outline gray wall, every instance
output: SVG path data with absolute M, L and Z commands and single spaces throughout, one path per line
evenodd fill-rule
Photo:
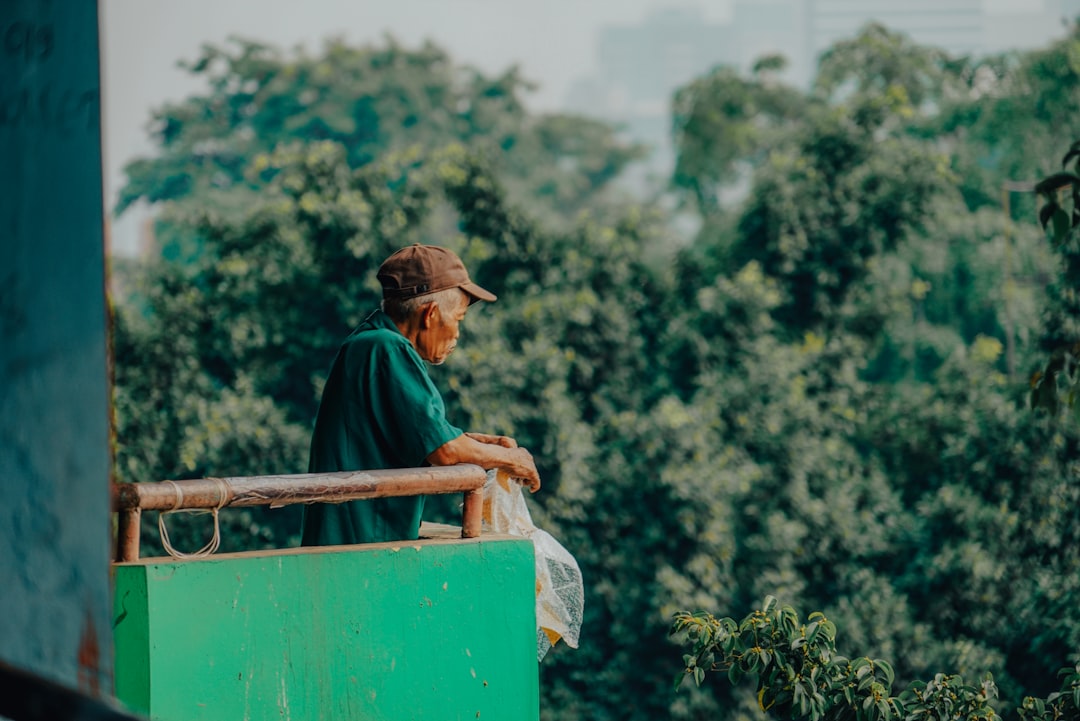
M 112 652 L 109 587 L 110 525 L 108 487 L 110 469 L 99 92 L 98 6 L 95 0 L 1 0 L 0 5 L 0 660 L 91 693 L 111 694 Z

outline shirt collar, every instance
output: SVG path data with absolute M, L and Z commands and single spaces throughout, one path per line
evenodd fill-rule
M 399 333 L 401 333 L 397 326 L 383 310 L 379 309 L 375 309 L 365 318 L 357 328 L 357 331 L 372 329 L 391 329 Z

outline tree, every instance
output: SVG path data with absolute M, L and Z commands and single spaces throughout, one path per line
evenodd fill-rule
M 120 269 L 124 287 L 135 289 L 118 310 L 118 406 L 121 479 L 130 480 L 186 477 L 215 469 L 214 473 L 259 474 L 271 468 L 304 469 L 307 429 L 327 362 L 344 332 L 378 301 L 372 279 L 377 262 L 410 238 L 437 239 L 456 231 L 455 213 L 442 190 L 454 186 L 464 198 L 465 178 L 478 173 L 450 163 L 422 170 L 423 161 L 444 147 L 498 169 L 509 187 L 569 219 L 605 189 L 621 167 L 640 155 L 641 149 L 619 142 L 611 128 L 598 122 L 566 116 L 530 117 L 519 98 L 530 87 L 513 68 L 495 79 L 453 64 L 443 51 L 430 43 L 411 51 L 389 39 L 380 47 L 353 48 L 333 40 L 316 56 L 299 50 L 290 55 L 259 43 L 233 39 L 225 47 L 207 46 L 187 69 L 207 80 L 208 92 L 158 110 L 151 125 L 161 152 L 128 165 L 129 180 L 117 205 L 121 212 L 139 199 L 162 205 L 156 224 L 166 262 Z M 237 413 L 217 406 L 253 403 L 261 409 L 240 415 L 267 421 L 258 438 L 279 440 L 279 454 L 220 457 L 250 431 L 241 426 L 215 424 L 212 438 L 190 426 Z M 274 543 L 290 541 L 295 513 L 278 512 Z M 154 425 L 135 399 L 146 399 L 159 420 Z
M 491 79 L 457 67 L 436 49 L 352 48 L 332 42 L 322 56 L 286 55 L 252 44 L 204 53 L 209 92 L 161 111 L 161 156 L 136 165 L 127 198 L 161 199 L 160 229 L 188 245 L 135 274 L 117 315 L 118 472 L 123 480 L 303 471 L 307 436 L 327 367 L 341 338 L 379 301 L 374 269 L 391 251 L 411 242 L 436 242 L 457 250 L 476 279 L 501 299 L 469 313 L 460 352 L 432 373 L 457 425 L 512 435 L 535 452 L 546 487 L 531 503 L 535 520 L 577 556 L 587 582 L 581 650 L 554 649 L 541 668 L 544 719 L 748 718 L 761 712 L 754 697 L 710 686 L 672 697 L 666 680 L 681 651 L 665 637 L 672 613 L 681 608 L 740 608 L 771 594 L 823 612 L 871 656 L 894 658 L 897 685 L 951 670 L 973 679 L 991 671 L 1005 704 L 1049 693 L 1042 685 L 1080 642 L 1075 606 L 1080 540 L 1076 429 L 1021 410 L 1026 389 L 1010 377 L 1006 348 L 1014 332 L 1017 369 L 1038 361 L 1036 289 L 1013 289 L 1018 276 L 1052 279 L 1057 271 L 1037 230 L 993 204 L 1003 168 L 964 173 L 1022 137 L 982 138 L 970 150 L 956 121 L 964 108 L 1005 98 L 1031 63 L 1001 63 L 992 91 L 982 90 L 971 66 L 874 28 L 829 55 L 827 91 L 806 95 L 774 84 L 768 60 L 749 78 L 718 69 L 689 84 L 676 103 L 681 175 L 675 181 L 701 214 L 702 231 L 689 248 L 664 256 L 667 216 L 662 207 L 618 202 L 608 187 L 635 152 L 598 121 L 526 113 L 516 70 Z M 239 518 L 227 530 L 227 544 L 288 545 L 297 526 L 274 514 Z M 751 189 L 744 203 L 713 203 L 734 177 Z M 903 88 L 904 102 L 876 103 L 879 88 Z M 866 60 L 884 42 L 881 68 Z
M 456 142 L 483 156 L 534 203 L 546 199 L 549 210 L 573 216 L 594 194 L 601 194 L 623 166 L 642 156 L 643 149 L 618 141 L 611 126 L 571 116 L 530 117 L 520 97 L 532 87 L 514 68 L 495 78 L 454 64 L 442 49 L 429 42 L 412 51 L 389 37 L 381 46 L 354 47 L 332 39 L 314 56 L 301 49 L 289 54 L 257 42 L 232 38 L 225 46 L 205 45 L 197 59 L 181 65 L 207 83 L 208 92 L 156 110 L 149 127 L 160 152 L 154 157 L 135 160 L 125 168 L 128 180 L 117 202 L 118 213 L 140 199 L 153 203 L 192 200 L 193 205 L 225 212 L 244 209 L 271 178 L 274 169 L 251 161 L 289 143 L 329 141 L 345 148 L 345 164 L 356 169 L 384 155 L 419 148 L 430 152 Z
M 695 428 L 719 429 L 702 444 L 717 468 L 680 461 L 688 470 L 677 477 L 692 491 L 684 512 L 695 524 L 684 536 L 684 557 L 666 565 L 664 588 L 682 607 L 737 606 L 775 592 L 827 611 L 871 648 L 898 657 L 897 676 L 905 682 L 949 667 L 974 677 L 991 670 L 1009 703 L 1045 683 L 1074 646 L 1072 612 L 1041 630 L 1036 619 L 1061 610 L 1057 599 L 1071 598 L 1075 517 L 1046 499 L 1071 499 L 1076 492 L 1073 433 L 1058 433 L 1018 409 L 1022 389 L 1010 382 L 1003 351 L 1017 322 L 1031 330 L 1038 316 L 1037 292 L 1014 284 L 1020 272 L 1052 277 L 1054 271 L 1035 233 L 1013 228 L 1013 218 L 969 202 L 975 181 L 955 173 L 958 139 L 929 132 L 941 114 L 965 100 L 963 89 L 974 82 L 966 65 L 872 29 L 829 55 L 827 86 L 840 90 L 822 95 L 796 126 L 779 136 L 753 177 L 749 200 L 729 217 L 706 218 L 700 239 L 680 263 L 680 307 L 691 310 L 670 326 L 671 376 Z M 718 691 L 692 700 L 695 712 L 747 704 Z M 897 49 L 885 69 L 858 60 L 881 39 Z M 1016 355 L 1021 368 L 1035 356 L 1035 333 L 1025 335 Z M 754 279 L 755 297 L 727 285 L 734 278 Z M 895 97 L 905 102 L 881 104 L 879 90 L 912 87 Z M 1028 589 L 1033 565 L 1048 591 Z M 753 313 L 737 301 L 757 297 Z M 1008 633 L 999 629 L 1002 616 L 1013 620 Z
M 794 125 L 808 104 L 798 92 L 773 80 L 769 72 L 778 68 L 783 59 L 767 58 L 757 65 L 754 78 L 748 80 L 741 77 L 732 69 L 720 67 L 677 90 L 673 97 L 672 128 L 676 152 L 676 163 L 672 179 L 674 187 L 689 190 L 702 214 L 709 214 L 718 211 L 720 190 L 737 179 L 741 171 L 759 164 L 772 141 Z
M 918 45 L 905 35 L 892 31 L 877 23 L 869 23 L 853 38 L 839 41 L 822 53 L 815 82 L 815 92 L 835 104 L 843 103 L 850 106 L 852 117 L 858 125 L 871 128 L 887 125 L 898 126 L 913 121 L 916 117 L 936 114 L 943 104 L 965 93 L 971 77 L 970 63 L 966 58 L 954 59 L 939 49 Z

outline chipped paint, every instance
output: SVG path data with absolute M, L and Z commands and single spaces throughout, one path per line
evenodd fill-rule
M 78 675 L 78 688 L 94 697 L 100 697 L 101 691 L 100 676 L 102 672 L 100 667 L 101 661 L 101 651 L 96 628 L 91 614 L 88 609 L 84 615 L 83 627 L 77 653 Z
M 279 692 L 277 698 L 277 702 L 279 718 L 289 721 L 291 718 L 288 697 L 288 690 L 285 675 L 279 676 Z

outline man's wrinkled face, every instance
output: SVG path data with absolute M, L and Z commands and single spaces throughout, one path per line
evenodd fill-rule
M 424 360 L 434 365 L 441 365 L 455 349 L 458 343 L 460 324 L 466 315 L 469 306 L 464 293 L 462 293 L 462 300 L 458 307 L 445 313 L 437 304 L 432 304 L 427 320 L 417 337 L 417 351 Z

